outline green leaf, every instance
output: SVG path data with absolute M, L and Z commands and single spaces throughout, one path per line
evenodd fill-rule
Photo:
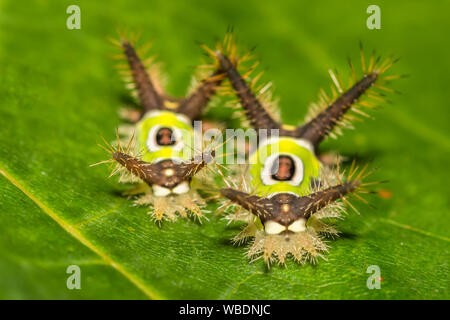
M 76 1 L 81 9 L 81 30 L 66 30 L 66 8 L 74 1 L 29 1 L 26 6 L 16 1 L 2 1 L 0 13 L 0 214 L 0 298 L 7 299 L 90 299 L 159 299 L 449 299 L 449 196 L 448 192 L 450 144 L 448 128 L 448 78 L 450 46 L 444 33 L 450 26 L 446 14 L 450 9 L 447 2 L 381 2 L 382 30 L 369 30 L 365 27 L 366 3 L 325 1 L 318 3 L 247 1 L 170 3 L 161 0 L 149 2 L 135 1 L 102 3 L 90 1 Z M 336 150 L 361 162 L 371 161 L 380 168 L 373 179 L 390 180 L 382 187 L 392 192 L 392 198 L 371 197 L 371 203 L 377 208 L 356 204 L 362 215 L 351 214 L 338 225 L 343 235 L 331 244 L 330 253 L 316 265 L 299 266 L 294 263 L 269 269 L 260 260 L 250 265 L 244 255 L 245 247 L 233 247 L 228 240 L 240 230 L 240 225 L 228 225 L 221 218 L 212 216 L 202 225 L 183 219 L 159 227 L 150 221 L 145 208 L 132 207 L 132 202 L 120 195 L 124 188 L 113 179 L 106 180 L 107 168 L 88 166 L 104 159 L 106 154 L 96 145 L 101 134 L 111 141 L 119 121 L 116 111 L 128 98 L 109 56 L 114 51 L 106 40 L 119 27 L 143 31 L 143 38 L 155 40 L 153 49 L 171 76 L 169 91 L 183 95 L 194 65 L 201 64 L 201 51 L 195 43 L 197 39 L 212 45 L 215 38 L 220 38 L 228 25 L 233 25 L 240 43 L 249 48 L 258 43 L 257 55 L 268 69 L 264 77 L 276 85 L 284 120 L 293 124 L 302 119 L 319 88 L 328 86 L 327 68 L 345 69 L 347 54 L 358 56 L 358 41 L 363 40 L 365 47 L 385 54 L 394 53 L 402 57 L 395 70 L 412 76 L 392 84 L 404 94 L 392 97 L 392 103 L 376 111 L 376 120 L 362 123 L 339 139 L 325 142 L 324 150 Z M 78 265 L 81 269 L 81 290 L 69 290 L 66 286 L 68 265 Z M 382 279 L 380 291 L 367 289 L 367 267 L 379 265 Z

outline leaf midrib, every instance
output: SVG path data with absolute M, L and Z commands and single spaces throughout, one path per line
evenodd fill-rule
M 22 192 L 42 210 L 46 214 L 74 238 L 92 251 L 105 261 L 105 263 L 115 269 L 147 296 L 149 299 L 160 300 L 164 299 L 160 294 L 156 293 L 154 289 L 145 284 L 141 279 L 128 272 L 125 268 L 106 253 L 96 246 L 90 241 L 73 225 L 72 225 L 63 219 L 54 211 L 42 202 L 26 188 L 24 184 L 14 177 L 0 166 L 0 173 L 12 184 Z

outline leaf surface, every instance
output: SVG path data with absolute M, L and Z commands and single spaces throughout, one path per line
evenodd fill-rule
M 446 17 L 449 7 L 443 0 L 433 3 L 402 1 L 395 4 L 382 1 L 382 30 L 368 30 L 365 26 L 366 12 L 363 4 L 327 1 L 311 4 L 288 1 L 281 4 L 254 0 L 241 5 L 240 1 L 172 3 L 165 1 L 140 2 L 136 1 L 99 3 L 80 1 L 82 29 L 67 31 L 65 10 L 71 2 L 31 1 L 25 6 L 16 1 L 2 1 L 0 13 L 0 229 L 0 298 L 192 299 L 432 299 L 449 298 L 449 195 L 448 191 L 450 144 L 448 128 L 448 79 L 450 44 L 442 40 L 450 22 Z M 134 207 L 121 193 L 124 189 L 115 179 L 106 179 L 107 168 L 88 166 L 104 159 L 106 154 L 96 145 L 101 134 L 111 141 L 119 121 L 117 110 L 129 99 L 109 56 L 114 51 L 105 38 L 114 36 L 117 27 L 143 31 L 143 37 L 156 43 L 153 48 L 171 76 L 168 88 L 172 93 L 183 95 L 194 66 L 201 63 L 201 51 L 193 40 L 200 40 L 210 44 L 224 33 L 227 25 L 234 25 L 240 44 L 247 47 L 258 44 L 257 54 L 268 69 L 264 77 L 276 85 L 284 120 L 291 125 L 302 119 L 320 87 L 328 87 L 327 68 L 345 69 L 347 53 L 357 58 L 359 40 L 385 54 L 392 52 L 403 57 L 394 70 L 412 75 L 394 84 L 404 94 L 391 97 L 393 103 L 375 111 L 376 120 L 357 123 L 355 131 L 347 131 L 343 137 L 325 142 L 324 150 L 336 150 L 363 163 L 369 161 L 380 167 L 374 178 L 390 182 L 383 186 L 390 198 L 374 196 L 370 199 L 375 209 L 357 203 L 361 215 L 351 214 L 338 224 L 343 236 L 331 243 L 330 253 L 316 265 L 273 267 L 269 271 L 261 261 L 249 264 L 244 255 L 246 247 L 233 247 L 228 240 L 241 230 L 239 225 L 227 225 L 223 218 L 212 216 L 202 225 L 183 219 L 159 227 L 150 221 L 145 208 Z M 66 289 L 67 267 L 76 264 L 82 269 L 82 290 Z M 366 269 L 372 265 L 381 267 L 381 290 L 368 290 Z

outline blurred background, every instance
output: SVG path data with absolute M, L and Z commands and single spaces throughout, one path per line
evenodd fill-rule
M 0 8 L 0 299 L 298 299 L 449 299 L 449 179 L 448 160 L 450 155 L 448 91 L 450 44 L 447 39 L 450 26 L 448 1 L 322 1 L 318 2 L 296 1 L 50 1 L 38 0 L 24 2 L 1 0 Z M 142 32 L 141 40 L 153 40 L 153 50 L 168 76 L 168 92 L 177 96 L 184 95 L 196 66 L 203 62 L 199 41 L 213 47 L 231 25 L 242 49 L 256 47 L 255 54 L 265 71 L 263 81 L 272 81 L 285 123 L 296 124 L 303 119 L 310 102 L 316 100 L 319 88 L 329 88 L 328 68 L 347 71 L 347 56 L 359 62 L 359 42 L 363 43 L 368 55 L 374 50 L 385 56 L 392 54 L 401 58 L 390 73 L 409 75 L 391 85 L 402 94 L 389 95 L 390 102 L 374 112 L 375 120 L 365 120 L 336 140 L 330 139 L 322 146 L 324 151 L 337 151 L 361 163 L 370 162 L 379 169 L 373 178 L 387 181 L 370 200 L 374 208 L 357 203 L 361 215 L 352 213 L 338 225 L 344 236 L 332 242 L 329 254 L 315 266 L 290 264 L 285 268 L 276 266 L 270 270 L 260 261 L 248 265 L 244 247 L 233 247 L 228 240 L 239 231 L 240 226 L 229 226 L 219 217 L 212 216 L 204 226 L 185 220 L 159 228 L 148 219 L 145 208 L 136 208 L 120 194 L 125 189 L 113 179 L 106 180 L 107 168 L 89 168 L 89 164 L 102 160 L 107 156 L 97 145 L 100 135 L 112 141 L 115 128 L 121 123 L 116 111 L 130 100 L 110 56 L 116 52 L 107 39 L 117 36 L 117 29 Z M 81 289 L 69 290 L 66 285 L 68 265 L 78 265 L 81 270 Z M 381 8 L 381 29 L 369 30 L 366 25 L 368 6 L 374 4 Z M 67 30 L 67 7 L 74 4 L 81 8 L 81 29 Z M 370 265 L 380 266 L 381 289 L 369 290 L 366 285 Z

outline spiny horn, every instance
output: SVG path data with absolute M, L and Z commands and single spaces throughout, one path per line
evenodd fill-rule
M 215 155 L 215 151 L 213 149 L 211 152 L 207 152 L 203 153 L 197 157 L 196 157 L 190 162 L 177 165 L 178 176 L 181 177 L 185 180 L 189 180 L 203 168 L 212 161 Z
M 157 172 L 153 169 L 151 164 L 131 156 L 119 151 L 111 153 L 114 160 L 124 167 L 130 172 L 134 175 L 138 177 L 150 185 L 154 184 L 157 177 Z
M 362 95 L 374 84 L 378 77 L 378 73 L 374 72 L 364 76 L 364 77 L 348 90 L 341 95 L 324 110 L 313 119 L 304 125 L 297 128 L 294 135 L 297 137 L 309 140 L 316 148 L 320 142 L 330 133 L 347 111 L 351 109 L 352 105 L 357 102 L 359 97 Z
M 247 84 L 228 57 L 221 53 L 217 53 L 216 56 L 222 68 L 227 75 L 235 91 L 238 96 L 248 118 L 251 124 L 256 130 L 263 129 L 281 129 L 281 125 L 270 116 L 252 92 Z
M 325 207 L 336 200 L 344 197 L 345 195 L 354 191 L 360 186 L 361 182 L 358 180 L 351 180 L 335 186 L 327 188 L 327 189 L 313 193 L 309 195 L 299 198 L 297 204 L 300 213 L 307 219 L 314 213 Z
M 197 119 L 200 115 L 203 109 L 208 103 L 213 95 L 215 94 L 216 90 L 221 83 L 224 78 L 224 73 L 220 70 L 218 70 L 209 77 L 203 80 L 200 86 L 189 96 L 183 100 L 180 104 L 178 108 L 178 112 L 184 114 L 192 120 Z
M 231 200 L 257 216 L 262 219 L 265 219 L 271 215 L 271 211 L 272 205 L 271 201 L 269 199 L 260 197 L 255 195 L 251 195 L 247 193 L 230 188 L 222 188 L 220 191 L 221 195 Z
M 134 81 L 137 89 L 140 102 L 145 111 L 156 109 L 163 109 L 163 100 L 160 96 L 155 89 L 147 72 L 144 66 L 134 48 L 127 40 L 122 40 L 121 44 L 131 70 Z

